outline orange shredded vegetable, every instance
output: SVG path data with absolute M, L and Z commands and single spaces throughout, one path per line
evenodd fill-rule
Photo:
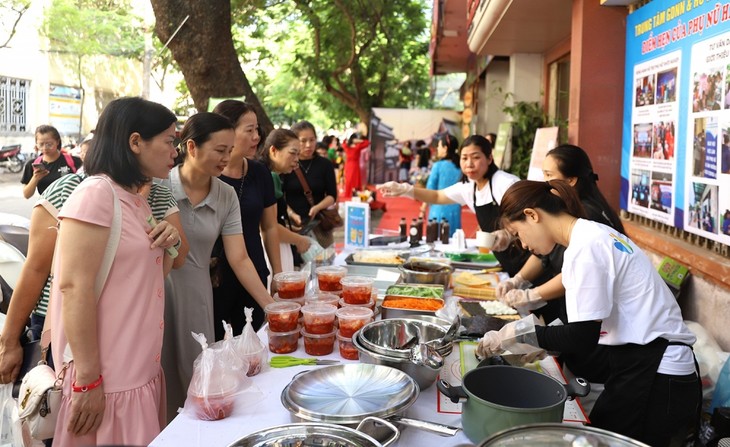
M 412 298 L 390 297 L 386 297 L 383 302 L 382 306 L 388 308 L 434 311 L 443 307 L 444 303 L 440 300 L 424 298 Z

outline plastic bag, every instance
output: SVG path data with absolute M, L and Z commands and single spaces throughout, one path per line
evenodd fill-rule
M 252 320 L 253 308 L 245 308 L 246 323 L 240 335 L 233 338 L 236 347 L 236 351 L 240 357 L 248 362 L 248 369 L 247 376 L 253 376 L 259 373 L 268 360 L 268 352 L 267 347 L 259 338 L 252 326 Z
M 193 376 L 189 386 L 183 412 L 191 412 L 197 418 L 203 420 L 219 420 L 231 415 L 237 396 L 251 383 L 243 372 L 248 370 L 248 363 L 237 354 L 233 343 L 229 340 L 220 341 L 209 346 L 206 337 L 202 334 L 191 333 L 193 337 L 200 343 L 203 349 L 194 362 Z
M 12 396 L 13 383 L 10 384 L 0 385 L 0 446 L 23 446 L 22 428 L 17 409 L 17 402 Z
M 710 407 L 709 411 L 710 415 L 716 408 L 723 407 L 730 407 L 730 357 L 725 362 L 723 367 L 719 374 Z
M 703 387 L 703 391 L 706 397 L 712 392 L 716 384 L 721 370 L 727 356 L 722 350 L 716 341 L 699 323 L 687 320 L 684 322 L 697 339 L 693 346 L 693 350 L 698 361 Z
M 310 247 L 306 252 L 301 254 L 301 256 L 304 262 L 311 262 L 313 261 L 324 252 L 324 249 L 320 243 L 315 239 L 309 236 L 310 242 Z

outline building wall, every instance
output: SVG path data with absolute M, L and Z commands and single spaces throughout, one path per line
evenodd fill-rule
M 573 15 L 571 35 L 570 107 L 568 133 L 569 142 L 584 148 L 591 158 L 594 170 L 600 177 L 599 185 L 611 205 L 618 209 L 620 188 L 621 151 L 623 124 L 623 99 L 626 8 L 600 6 L 599 2 L 590 0 L 575 0 L 573 4 Z
M 513 92 L 512 98 L 512 102 L 539 102 L 543 101 L 542 92 L 544 64 L 544 59 L 542 54 L 534 54 L 518 53 L 510 56 L 509 66 L 510 64 L 507 91 Z
M 509 117 L 502 111 L 504 106 L 505 94 L 508 90 L 510 64 L 509 60 L 495 59 L 488 64 L 486 71 L 486 75 L 483 80 L 479 85 L 477 123 L 476 133 L 484 135 L 488 133 L 496 133 L 500 123 L 509 121 Z

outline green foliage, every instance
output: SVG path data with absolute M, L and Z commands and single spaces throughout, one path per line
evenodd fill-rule
M 512 160 L 509 171 L 523 179 L 527 177 L 535 135 L 537 129 L 545 126 L 548 120 L 539 102 L 527 102 L 521 101 L 510 106 L 504 105 L 503 112 L 510 115 L 512 119 Z M 508 99 L 511 95 L 507 94 L 504 99 Z
M 132 9 L 127 0 L 53 0 L 45 15 L 42 32 L 49 40 L 51 51 L 82 56 L 99 55 L 119 56 L 141 60 L 144 49 L 144 35 L 142 31 L 142 20 L 131 13 Z
M 366 2 L 353 0 L 233 0 L 234 41 L 247 75 L 273 122 L 282 124 L 308 118 L 321 128 L 342 127 L 347 122 L 355 122 L 370 114 L 371 107 L 430 107 L 429 91 L 428 58 L 429 31 L 425 9 L 427 5 L 424 0 L 378 0 Z M 264 2 L 264 8 L 249 7 Z

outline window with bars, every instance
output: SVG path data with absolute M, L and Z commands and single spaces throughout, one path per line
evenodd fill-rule
M 27 80 L 0 76 L 0 132 L 27 132 L 27 115 L 28 93 L 31 81 Z

